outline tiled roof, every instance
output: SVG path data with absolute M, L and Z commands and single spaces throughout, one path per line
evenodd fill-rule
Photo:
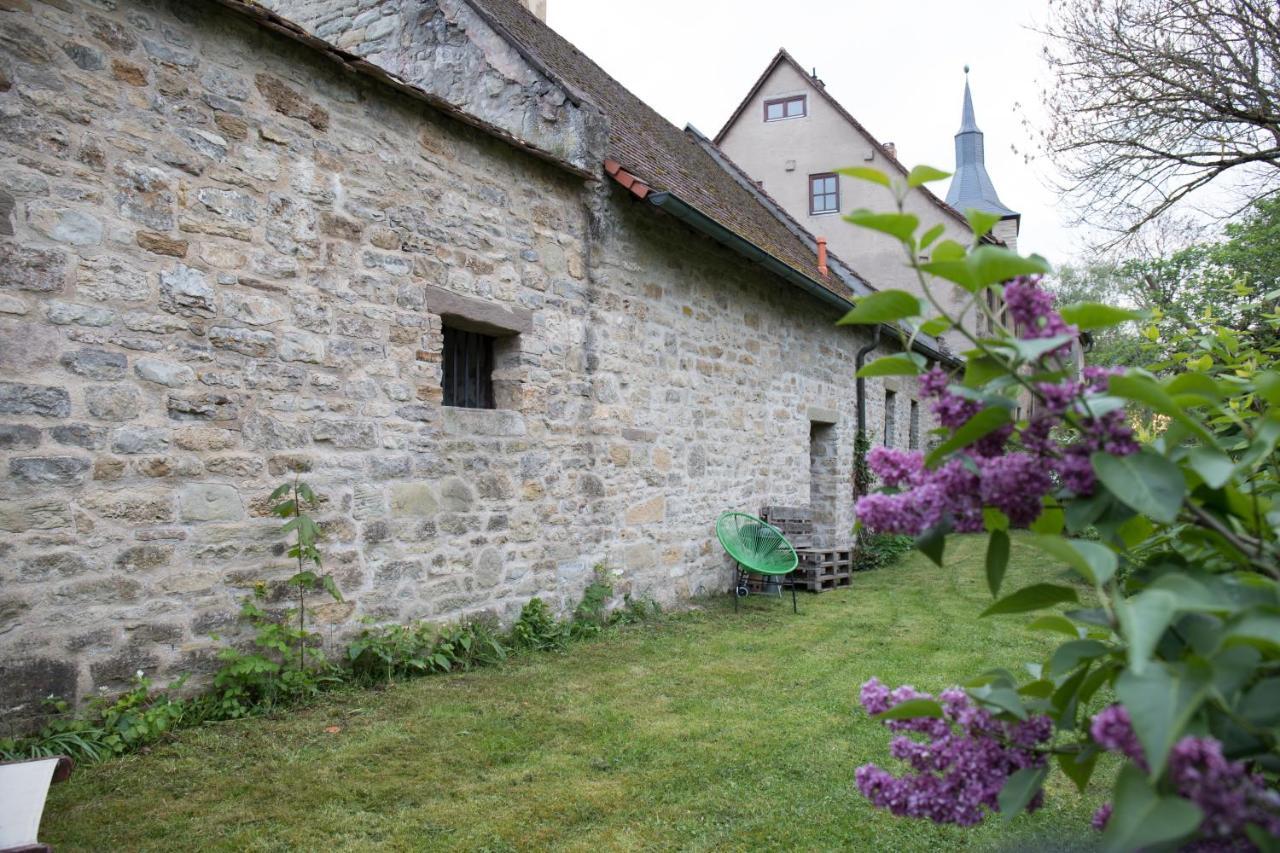
M 781 48 L 715 137 L 715 142 L 719 144 L 766 81 L 780 63 L 785 63 L 792 67 L 801 77 L 810 82 L 811 88 L 816 92 L 843 118 L 858 132 L 871 142 L 877 153 L 903 176 L 909 171 L 897 160 L 896 155 L 881 143 L 829 93 L 820 81 L 814 81 L 810 74 L 793 58 L 785 48 Z M 919 190 L 925 198 L 947 215 L 969 228 L 967 221 L 962 213 L 930 191 L 926 186 L 920 186 Z
M 608 157 L 627 175 L 645 184 L 652 192 L 668 192 L 706 216 L 841 297 L 851 298 L 851 290 L 835 277 L 818 275 L 816 255 L 807 244 L 744 187 L 695 140 L 658 114 L 574 46 L 523 7 L 517 0 L 467 0 L 488 23 L 516 44 L 544 73 L 584 96 L 605 114 L 609 123 Z

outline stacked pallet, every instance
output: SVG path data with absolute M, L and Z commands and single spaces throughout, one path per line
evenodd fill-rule
M 762 507 L 761 519 L 780 530 L 796 550 L 812 547 L 813 525 L 812 514 L 808 508 L 801 507 L 771 506 Z
M 780 530 L 797 551 L 799 562 L 797 569 L 785 579 L 786 585 L 814 592 L 819 592 L 852 585 L 853 547 L 829 548 L 813 548 L 813 523 L 811 511 L 805 507 L 770 506 L 762 507 L 760 518 Z
M 799 567 L 789 577 L 789 581 L 799 589 L 803 589 L 813 592 L 819 592 L 851 585 L 853 568 L 853 550 L 848 547 L 827 549 L 797 549 L 799 560 Z

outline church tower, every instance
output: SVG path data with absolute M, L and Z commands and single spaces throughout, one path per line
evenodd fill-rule
M 999 198 L 985 166 L 984 137 L 976 122 L 968 77 L 969 68 L 966 64 L 961 126 L 955 137 L 955 169 L 945 202 L 962 212 L 971 208 L 998 214 L 1002 217 L 992 231 L 994 236 L 1004 241 L 1009 248 L 1016 250 L 1021 215 L 1004 205 Z

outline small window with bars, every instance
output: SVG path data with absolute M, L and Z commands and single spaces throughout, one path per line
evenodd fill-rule
M 839 187 L 838 176 L 832 173 L 809 175 L 809 211 L 811 215 L 834 213 L 839 212 Z
M 807 111 L 806 95 L 788 97 L 766 100 L 764 104 L 764 120 L 767 122 L 793 118 L 805 117 Z
M 466 408 L 495 409 L 495 402 L 492 375 L 494 360 L 494 338 L 490 336 L 445 325 L 443 329 L 444 336 L 442 366 L 443 405 Z

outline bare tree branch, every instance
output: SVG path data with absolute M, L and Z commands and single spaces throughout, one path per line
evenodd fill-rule
M 1167 213 L 1194 192 L 1230 177 L 1254 199 L 1280 192 L 1280 5 L 1272 0 L 1056 0 L 1045 34 L 1050 38 L 1046 53 L 1052 76 L 1045 100 L 1051 121 L 1042 141 L 1068 178 L 1060 189 L 1079 203 L 1080 219 L 1127 235 Z

